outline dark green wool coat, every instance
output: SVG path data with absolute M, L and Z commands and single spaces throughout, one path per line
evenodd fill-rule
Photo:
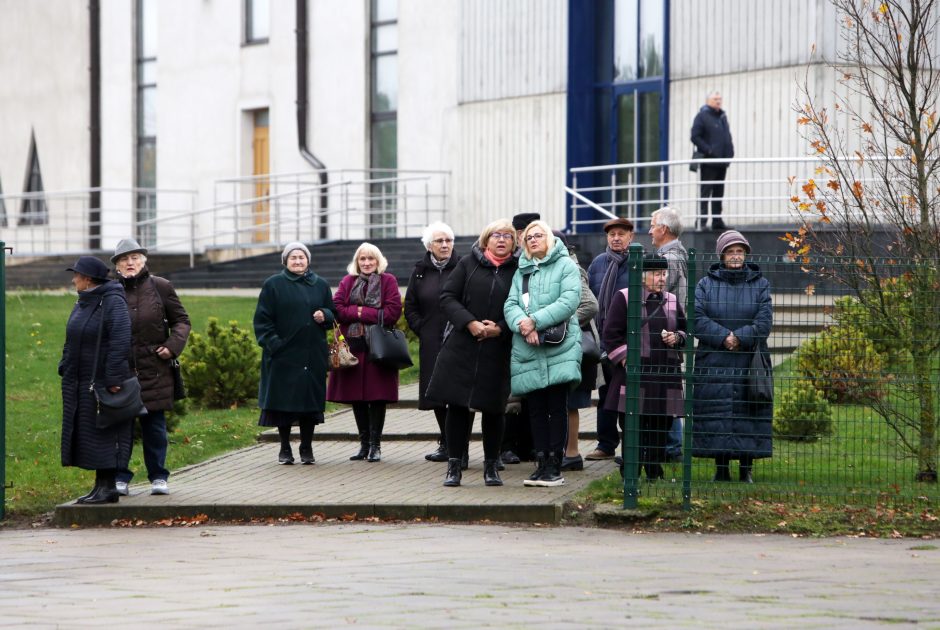
M 254 316 L 254 329 L 257 340 L 263 351 L 258 405 L 261 409 L 289 412 L 323 412 L 325 407 L 328 349 L 326 333 L 333 325 L 335 308 L 329 286 L 324 280 L 312 272 L 299 276 L 286 270 L 270 277 L 264 282 Z M 322 310 L 325 316 L 324 324 L 317 324 L 312 317 L 315 310 Z

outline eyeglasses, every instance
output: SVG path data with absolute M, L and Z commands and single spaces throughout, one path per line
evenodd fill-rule
M 535 234 L 531 234 L 525 237 L 525 241 L 527 242 L 531 242 L 536 240 L 540 240 L 545 238 L 545 234 L 537 233 Z
M 515 236 L 511 233 L 507 233 L 495 232 L 490 234 L 490 238 L 498 240 L 511 240 Z
M 430 241 L 434 244 L 439 246 L 441 245 L 448 244 L 452 244 L 454 241 L 454 239 L 446 238 L 440 238 L 442 239 L 437 239 Z

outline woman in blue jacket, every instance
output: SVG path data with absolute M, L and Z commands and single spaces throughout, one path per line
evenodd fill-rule
M 544 221 L 534 221 L 522 233 L 524 248 L 504 309 L 507 324 L 513 332 L 511 362 L 511 387 L 513 395 L 527 397 L 533 441 L 537 455 L 537 469 L 524 483 L 528 486 L 556 486 L 566 483 L 560 469 L 567 438 L 567 392 L 581 382 L 581 334 L 576 315 L 580 299 L 581 281 L 577 265 L 572 261 L 564 244 L 553 236 L 551 229 Z M 559 334 L 553 339 L 549 329 L 566 325 L 563 337 L 558 341 Z
M 745 262 L 751 248 L 746 238 L 737 231 L 729 230 L 719 235 L 716 250 L 722 260 L 710 267 L 708 274 L 698 282 L 695 293 L 695 334 L 699 341 L 695 361 L 693 456 L 716 459 L 715 481 L 731 481 L 729 463 L 734 458 L 740 460 L 739 479 L 751 484 L 753 459 L 771 457 L 773 402 L 754 402 L 749 395 L 748 374 L 754 352 L 769 353 L 767 342 L 771 329 L 773 316 L 769 283 L 755 263 Z

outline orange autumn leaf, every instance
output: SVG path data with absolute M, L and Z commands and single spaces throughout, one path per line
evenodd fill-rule
M 827 187 L 833 190 L 838 190 L 840 189 L 840 185 L 838 181 L 836 180 L 829 180 L 828 184 L 827 182 Z

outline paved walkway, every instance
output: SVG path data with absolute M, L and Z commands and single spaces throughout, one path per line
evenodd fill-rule
M 315 466 L 277 466 L 278 443 L 263 439 L 257 444 L 172 473 L 169 496 L 150 496 L 148 484 L 131 486 L 131 495 L 118 503 L 101 506 L 84 506 L 66 502 L 55 509 L 54 523 L 60 526 L 106 524 L 116 519 L 142 519 L 148 521 L 201 514 L 223 520 L 295 514 L 341 517 L 355 514 L 358 518 L 377 517 L 385 519 L 438 519 L 446 521 L 473 521 L 482 520 L 533 523 L 558 523 L 564 504 L 592 480 L 616 471 L 611 461 L 587 462 L 584 471 L 566 473 L 567 485 L 554 488 L 525 488 L 522 480 L 532 472 L 532 463 L 505 466 L 503 487 L 485 487 L 482 478 L 482 445 L 477 434 L 470 447 L 471 465 L 458 489 L 442 487 L 446 464 L 426 462 L 423 455 L 434 448 L 436 425 L 432 412 L 415 410 L 417 386 L 402 388 L 402 405 L 388 409 L 382 463 L 352 462 L 347 459 L 358 447 L 354 418 L 348 408 L 329 416 L 314 440 Z M 594 408 L 583 412 L 581 451 L 593 449 L 596 421 Z
M 940 626 L 940 549 L 908 540 L 827 539 L 821 540 L 768 536 L 668 534 L 634 535 L 621 531 L 574 528 L 349 523 L 330 525 L 0 531 L 0 628 L 302 628 L 352 626 L 367 628 L 680 628 L 899 628 Z

